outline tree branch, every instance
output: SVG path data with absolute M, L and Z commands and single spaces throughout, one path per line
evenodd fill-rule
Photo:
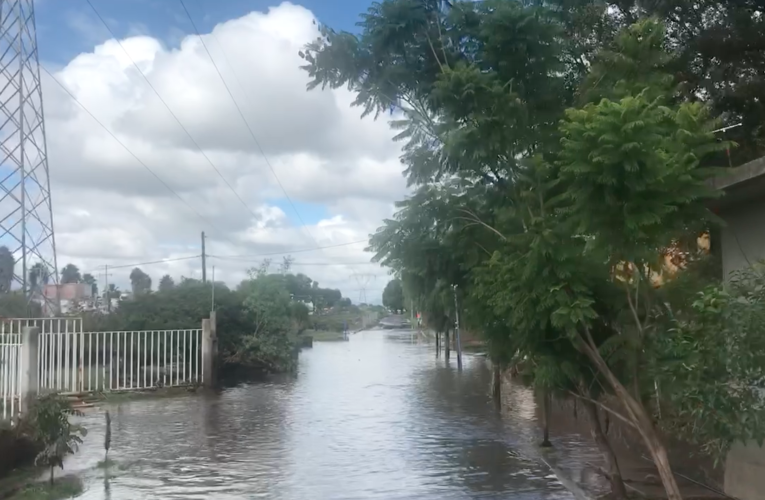
M 575 397 L 584 401 L 590 402 L 596 405 L 605 411 L 613 415 L 619 419 L 624 423 L 628 425 L 633 428 L 637 429 L 637 426 L 625 416 L 608 407 L 602 403 L 590 398 L 584 396 L 573 391 L 569 390 L 568 392 Z

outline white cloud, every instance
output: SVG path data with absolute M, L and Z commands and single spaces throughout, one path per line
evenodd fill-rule
M 407 193 L 398 158 L 400 151 L 385 120 L 359 119 L 360 109 L 350 107 L 353 96 L 345 90 L 306 92 L 307 77 L 297 52 L 318 34 L 311 11 L 285 2 L 277 7 L 219 24 L 204 40 L 259 143 L 253 140 L 197 35 L 186 36 L 174 49 L 144 34 L 120 41 L 176 116 L 204 151 L 202 155 L 134 66 L 116 40 L 108 40 L 68 62 L 54 75 L 139 158 L 186 202 L 181 202 L 48 77 L 43 74 L 48 144 L 59 266 L 72 261 L 85 272 L 95 271 L 107 264 L 113 266 L 199 254 L 201 230 L 209 236 L 207 251 L 212 255 L 256 255 L 333 245 L 324 251 L 295 252 L 295 271 L 305 272 L 325 286 L 337 287 L 357 301 L 359 285 L 353 273 L 370 274 L 367 297 L 378 302 L 388 273 L 374 264 L 346 265 L 369 262 L 364 243 L 334 246 L 365 239 L 393 210 L 393 202 Z M 306 227 L 294 227 L 295 214 L 272 204 L 284 196 L 271 168 L 296 204 L 303 202 L 326 207 L 329 217 Z M 243 276 L 246 268 L 257 263 L 257 256 L 223 260 L 211 258 L 217 277 L 234 286 Z M 157 283 L 163 273 L 200 277 L 200 265 L 196 258 L 143 267 Z M 130 268 L 116 268 L 109 279 L 126 288 Z M 210 160 L 236 192 L 236 196 L 210 165 Z M 315 220 L 309 213 L 300 213 L 304 219 Z

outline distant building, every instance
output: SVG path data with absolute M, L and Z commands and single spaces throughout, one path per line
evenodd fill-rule
M 92 285 L 84 283 L 67 283 L 58 285 L 52 284 L 45 285 L 42 290 L 46 303 L 55 304 L 60 300 L 61 314 L 69 314 L 77 304 L 84 309 L 91 309 L 95 306 Z M 55 314 L 51 309 L 44 312 L 48 315 Z

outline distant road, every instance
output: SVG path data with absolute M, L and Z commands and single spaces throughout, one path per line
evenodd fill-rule
M 403 315 L 391 315 L 384 318 L 380 321 L 380 325 L 384 328 L 411 328 L 409 318 Z

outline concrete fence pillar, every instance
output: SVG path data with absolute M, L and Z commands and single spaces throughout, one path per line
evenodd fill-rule
M 216 323 L 215 313 L 211 312 L 211 319 L 202 319 L 202 385 L 206 388 L 214 388 L 216 385 L 216 368 L 215 363 L 217 356 L 217 346 Z
M 23 327 L 22 332 L 21 351 L 20 355 L 21 369 L 19 389 L 19 396 L 20 412 L 22 415 L 26 414 L 38 395 L 38 349 L 40 333 L 39 327 Z

